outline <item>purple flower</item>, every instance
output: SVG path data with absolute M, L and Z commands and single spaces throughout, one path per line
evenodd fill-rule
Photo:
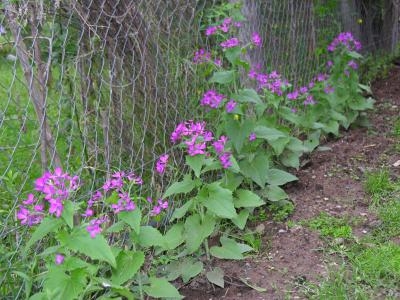
M 234 22 L 234 26 L 238 28 L 240 28 L 242 25 L 242 23 L 240 22 Z
M 358 65 L 354 60 L 350 60 L 352 61 L 349 61 L 348 66 L 351 68 L 355 70 L 358 69 Z
M 249 141 L 253 141 L 257 138 L 255 133 L 253 132 L 251 133 L 250 133 L 249 137 Z
M 294 113 L 298 112 L 297 111 L 297 109 L 295 108 L 291 108 L 291 112 Z
M 351 76 L 350 75 L 350 71 L 346 69 L 345 71 L 344 69 L 344 73 L 346 76 L 347 77 Z
M 229 31 L 231 22 L 232 22 L 232 18 L 226 18 L 222 21 L 224 22 L 218 27 L 222 32 L 227 33 Z
M 102 228 L 99 226 L 101 225 L 105 222 L 108 221 L 108 217 L 106 216 L 102 216 L 104 217 L 99 217 L 101 218 L 91 220 L 89 224 L 86 228 L 89 233 L 91 238 L 95 238 L 96 236 L 102 232 Z
M 164 154 L 160 156 L 160 157 L 156 163 L 156 170 L 159 174 L 163 174 L 165 171 L 166 166 L 168 162 L 169 155 L 168 154 Z
M 328 51 L 332 52 L 336 50 L 338 46 L 343 46 L 349 50 L 350 51 L 357 51 L 361 50 L 361 44 L 359 41 L 355 40 L 351 32 L 342 32 L 333 40 L 331 44 L 327 47 Z
M 27 200 L 23 201 L 23 204 L 28 205 L 32 205 L 35 201 L 36 203 L 36 200 L 33 194 L 29 193 L 31 194 L 28 194 Z
M 212 108 L 217 108 L 225 97 L 224 95 L 220 94 L 219 94 L 214 90 L 209 90 L 202 96 L 204 97 L 200 100 L 200 104 L 203 106 L 208 106 Z
M 231 154 L 230 152 L 227 152 L 223 153 L 223 154 L 219 156 L 220 162 L 222 166 L 224 169 L 228 169 L 228 168 L 233 165 L 232 164 L 230 160 Z
M 227 101 L 226 107 L 226 111 L 229 113 L 231 113 L 235 108 L 237 104 L 235 101 L 231 99 L 228 103 Z
M 326 65 L 327 65 L 327 68 L 331 68 L 333 66 L 333 62 L 330 60 L 329 60 Z
M 211 57 L 211 53 L 203 49 L 199 49 L 199 50 L 195 52 L 193 59 L 193 63 L 198 64 L 210 61 Z
M 333 87 L 329 85 L 327 85 L 324 90 L 324 91 L 326 94 L 330 94 L 334 92 L 334 87 Z
M 302 103 L 307 106 L 308 105 L 312 105 L 316 104 L 316 103 L 312 95 L 308 95 L 306 98 L 306 100 Z
M 304 94 L 308 92 L 308 88 L 304 86 L 299 89 L 301 94 Z
M 315 82 L 313 81 L 311 81 L 308 86 L 309 88 L 310 89 L 311 89 L 315 86 Z
M 254 32 L 253 32 L 252 36 L 251 41 L 256 47 L 260 47 L 262 43 L 262 40 L 259 34 L 260 33 Z
M 55 264 L 59 265 L 63 263 L 65 258 L 64 256 L 60 254 L 56 254 L 55 260 Z
M 287 94 L 287 98 L 290 100 L 295 100 L 299 97 L 299 93 L 298 90 L 296 90 L 292 92 Z
M 221 67 L 222 66 L 222 62 L 221 59 L 214 59 L 214 63 L 217 67 Z
M 232 38 L 230 39 L 229 39 L 221 43 L 220 46 L 225 49 L 228 48 L 230 48 L 238 46 L 239 44 L 240 43 L 238 38 Z
M 229 139 L 225 136 L 221 136 L 218 140 L 213 143 L 213 146 L 216 152 L 216 153 L 220 154 L 224 151 L 225 145 L 228 140 Z
M 208 36 L 213 35 L 216 33 L 217 29 L 217 27 L 215 26 L 211 26 L 207 28 L 205 33 L 207 37 Z

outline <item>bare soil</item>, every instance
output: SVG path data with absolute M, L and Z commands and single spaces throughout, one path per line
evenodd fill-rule
M 392 177 L 400 177 L 400 168 L 392 165 L 400 159 L 400 154 L 394 147 L 395 140 L 391 137 L 392 120 L 400 115 L 400 66 L 395 66 L 386 78 L 378 80 L 372 84 L 373 97 L 376 101 L 374 110 L 367 115 L 371 126 L 354 128 L 343 132 L 340 138 L 326 141 L 323 146 L 329 147 L 331 150 L 312 153 L 306 166 L 295 173 L 300 180 L 286 189 L 295 205 L 295 212 L 289 219 L 296 223 L 303 220 L 315 217 L 324 211 L 334 216 L 348 216 L 359 220 L 352 232 L 360 237 L 370 231 L 377 223 L 376 218 L 368 209 L 370 200 L 364 189 L 364 180 L 366 172 L 385 166 L 390 169 Z M 214 259 L 209 267 L 219 266 L 225 273 L 225 288 L 220 288 L 211 284 L 203 277 L 198 277 L 180 288 L 180 292 L 188 299 L 288 299 L 305 299 L 306 297 L 299 286 L 306 281 L 317 283 L 327 277 L 328 270 L 324 255 L 321 250 L 324 246 L 324 242 L 317 233 L 310 230 L 306 227 L 297 225 L 289 229 L 286 224 L 267 220 L 263 224 L 265 229 L 262 236 L 263 245 L 259 253 L 240 261 L 227 261 Z M 244 284 L 240 277 L 253 285 L 265 288 L 266 292 L 258 292 Z

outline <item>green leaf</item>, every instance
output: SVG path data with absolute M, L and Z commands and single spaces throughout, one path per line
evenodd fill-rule
M 136 210 L 131 211 L 127 211 L 121 212 L 118 214 L 118 218 L 130 226 L 132 230 L 134 230 L 138 235 L 140 231 L 140 226 L 142 217 L 141 210 L 138 208 L 134 209 Z
M 298 180 L 299 179 L 295 176 L 289 173 L 282 170 L 276 169 L 269 169 L 267 173 L 267 183 L 270 185 L 274 185 L 278 186 L 283 185 L 289 182 Z
M 247 279 L 243 278 L 240 277 L 239 279 L 245 284 L 249 287 L 257 291 L 258 292 L 265 292 L 268 290 L 265 288 L 259 287 L 255 285 L 250 283 Z
M 111 282 L 116 285 L 121 285 L 134 277 L 140 268 L 144 264 L 145 257 L 144 253 L 140 251 L 135 252 L 131 251 L 121 251 L 118 256 L 116 260 L 116 268 L 112 270 Z
M 288 136 L 287 134 L 274 128 L 270 128 L 265 126 L 258 126 L 256 127 L 255 127 L 254 131 L 257 137 L 257 138 L 261 138 L 265 139 L 270 142 L 271 141 L 275 141 L 280 138 L 287 138 Z
M 374 100 L 371 98 L 366 99 L 362 97 L 356 97 L 358 98 L 354 99 L 348 103 L 349 107 L 354 110 L 362 111 L 364 110 L 373 109 Z
M 372 90 L 371 90 L 370 86 L 364 85 L 359 83 L 358 85 L 360 89 L 370 94 L 372 94 Z
M 62 220 L 51 217 L 48 217 L 43 219 L 39 225 L 35 230 L 26 245 L 23 252 L 26 253 L 34 243 L 38 241 L 44 237 L 51 232 L 56 232 L 58 228 L 62 225 Z
M 191 167 L 191 168 L 194 172 L 194 173 L 197 178 L 200 176 L 202 167 L 204 163 L 205 155 L 199 155 L 191 156 L 187 155 L 186 158 L 186 164 Z
M 302 152 L 298 152 L 284 151 L 279 158 L 280 161 L 284 166 L 298 169 L 300 165 L 300 157 L 302 154 Z
M 240 58 L 241 50 L 243 50 L 239 47 L 231 47 L 233 48 L 229 48 L 224 51 L 225 56 L 230 63 L 235 64 Z
M 246 209 L 242 209 L 244 210 L 241 210 L 237 217 L 230 220 L 241 230 L 242 230 L 245 228 L 250 212 Z
M 243 181 L 243 177 L 239 175 L 235 174 L 231 172 L 226 172 L 224 177 L 221 180 L 221 186 L 228 189 L 232 191 L 236 190 L 236 189 Z
M 237 243 L 235 240 L 224 237 L 221 237 L 220 241 L 222 245 L 221 247 L 214 246 L 210 248 L 210 253 L 215 257 L 222 259 L 230 259 L 239 260 L 244 258 L 242 254 L 243 253 L 254 249 L 248 246 L 246 247 L 242 247 L 243 245 Z
M 236 150 L 240 153 L 245 142 L 247 142 L 250 134 L 253 130 L 253 123 L 250 121 L 246 120 L 242 122 L 233 119 L 229 119 L 226 123 L 226 127 L 225 128 L 230 141 L 231 141 Z
M 69 201 L 65 201 L 64 206 L 64 208 L 61 216 L 64 220 L 68 226 L 69 228 L 73 228 L 73 221 L 75 206 L 73 202 Z
M 171 217 L 171 221 L 174 221 L 175 219 L 179 219 L 183 217 L 191 207 L 193 203 L 193 199 L 192 199 L 188 201 L 185 204 L 179 208 L 175 209 L 174 212 Z
M 248 207 L 252 208 L 253 207 L 257 207 L 265 204 L 265 203 L 259 196 L 252 192 L 253 191 L 242 189 L 240 189 L 236 191 L 236 195 L 237 197 L 234 202 L 235 207 L 239 208 L 242 207 Z
M 162 198 L 164 199 L 172 195 L 178 194 L 181 193 L 188 193 L 192 191 L 196 186 L 196 182 L 193 180 L 189 174 L 187 174 L 181 182 L 176 182 L 174 183 L 170 186 L 168 188 L 165 192 Z
M 143 290 L 148 296 L 156 298 L 170 298 L 180 299 L 184 298 L 179 293 L 177 289 L 165 279 L 163 278 L 159 278 L 151 277 L 149 278 L 150 286 L 145 286 L 144 285 Z
M 51 295 L 51 299 L 57 300 L 56 299 L 64 300 L 65 299 L 75 299 L 82 294 L 85 289 L 87 285 L 87 275 L 84 269 L 77 269 L 72 271 L 67 275 L 62 268 L 57 267 L 59 266 L 55 266 L 50 268 L 46 276 L 43 288 L 47 295 Z
M 151 226 L 141 226 L 139 236 L 139 242 L 142 247 L 146 247 L 159 246 L 164 247 L 164 240 L 162 234 L 155 228 Z
M 248 160 L 244 160 L 239 163 L 241 171 L 242 174 L 248 178 L 250 178 L 262 188 L 264 188 L 267 181 L 267 176 L 269 168 L 269 159 L 266 155 L 260 154 L 259 153 L 250 163 Z
M 118 222 L 117 222 L 112 225 L 106 229 L 106 232 L 109 233 L 116 233 L 120 232 L 125 229 L 126 224 L 125 223 L 125 222 L 120 221 Z
M 177 223 L 172 226 L 166 233 L 163 238 L 164 239 L 164 243 L 166 250 L 172 250 L 174 249 L 184 242 L 183 231 L 185 226 L 181 223 Z
M 307 150 L 307 149 L 304 145 L 302 141 L 297 138 L 293 137 L 290 137 L 290 141 L 287 145 L 286 148 L 291 151 L 294 152 L 306 152 Z
M 276 155 L 279 156 L 284 150 L 286 146 L 290 141 L 290 137 L 283 137 L 272 141 L 268 141 L 268 142 L 273 149 Z
M 185 229 L 184 235 L 185 237 L 188 253 L 188 255 L 198 250 L 200 246 L 204 239 L 210 235 L 214 231 L 216 223 L 214 218 L 208 215 L 207 214 L 202 223 L 199 214 L 194 214 L 196 215 L 189 216 L 186 220 L 184 225 Z
M 304 141 L 304 145 L 306 148 L 308 152 L 312 152 L 319 144 L 320 143 L 319 141 L 321 133 L 320 130 L 319 130 L 312 132 L 308 137 L 306 141 Z
M 237 215 L 233 203 L 232 191 L 228 190 L 229 189 L 222 188 L 218 182 L 216 182 L 207 185 L 208 196 L 204 198 L 200 198 L 200 202 L 212 212 L 218 216 L 222 218 L 229 218 L 227 219 L 235 218 Z
M 228 71 L 214 72 L 214 73 L 209 82 L 211 83 L 215 83 L 226 84 L 233 82 L 235 78 L 235 71 L 233 70 Z
M 73 231 L 71 234 L 63 233 L 59 233 L 59 241 L 70 249 L 86 255 L 91 258 L 107 262 L 113 267 L 116 267 L 116 261 L 110 247 L 104 237 L 99 233 L 95 238 L 91 238 L 88 232 L 85 229 L 81 228 Z
M 338 137 L 339 133 L 339 124 L 338 122 L 334 120 L 330 120 L 327 124 L 324 125 L 323 130 L 323 131 L 327 133 L 331 133 Z
M 288 196 L 284 190 L 278 186 L 274 186 L 272 185 L 267 187 L 264 193 L 268 199 L 270 201 L 274 202 L 283 200 L 288 199 Z
M 224 273 L 222 269 L 218 267 L 215 267 L 213 270 L 206 273 L 206 278 L 212 283 L 222 288 L 224 288 Z
M 357 52 L 353 51 L 349 51 L 348 54 L 350 57 L 357 59 L 361 59 L 363 56 Z
M 166 266 L 166 272 L 168 273 L 167 280 L 170 281 L 175 280 L 180 276 L 181 276 L 184 283 L 186 283 L 192 278 L 199 274 L 203 269 L 203 263 L 200 261 L 196 261 L 192 258 L 187 257 L 183 259 L 171 262 L 171 263 Z
M 232 99 L 233 98 L 236 100 L 241 103 L 249 103 L 262 104 L 262 101 L 260 97 L 257 92 L 253 89 L 242 89 L 236 94 L 232 95 Z

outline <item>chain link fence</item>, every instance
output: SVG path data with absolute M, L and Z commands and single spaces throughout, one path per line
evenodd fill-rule
M 11 282 L 9 278 L 17 278 L 18 256 L 15 247 L 22 245 L 23 235 L 15 220 L 15 212 L 19 199 L 32 189 L 33 179 L 40 176 L 43 170 L 57 166 L 81 176 L 89 187 L 88 193 L 96 187 L 96 183 L 112 171 L 121 169 L 132 170 L 149 181 L 154 193 L 161 193 L 164 184 L 153 172 L 154 160 L 170 148 L 169 135 L 178 122 L 198 117 L 197 104 L 201 93 L 192 62 L 192 54 L 197 48 L 206 46 L 208 42 L 203 33 L 208 20 L 206 12 L 219 9 L 224 1 L 196 0 L 81 0 L 77 1 L 47 0 L 30 0 L 12 1 L 2 0 L 0 15 L 0 216 L 1 220 L 0 231 L 0 286 Z M 241 30 L 243 36 L 254 31 L 261 32 L 264 46 L 247 54 L 251 62 L 279 72 L 292 82 L 299 83 L 309 80 L 321 65 L 320 57 L 330 40 L 342 30 L 351 31 L 364 42 L 364 52 L 383 50 L 395 52 L 399 39 L 399 1 L 277 0 L 245 0 L 242 11 L 247 20 Z M 7 297 L 18 297 L 22 289 L 15 280 L 15 294 Z M 180 174 L 167 174 L 167 181 Z M 179 164 L 179 156 L 174 159 Z M 5 253 L 15 253 L 6 257 Z

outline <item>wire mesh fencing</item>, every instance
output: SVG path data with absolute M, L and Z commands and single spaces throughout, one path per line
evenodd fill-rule
M 17 251 L 24 241 L 24 230 L 19 229 L 14 215 L 18 203 L 32 188 L 32 181 L 45 170 L 60 166 L 65 170 L 80 175 L 88 186 L 87 193 L 96 188 L 97 182 L 116 170 L 131 170 L 150 181 L 153 194 L 161 193 L 163 186 L 179 174 L 169 174 L 162 180 L 153 172 L 155 159 L 170 148 L 170 134 L 177 123 L 187 119 L 195 119 L 198 113 L 197 106 L 200 89 L 192 61 L 192 52 L 208 43 L 203 33 L 208 20 L 207 13 L 224 5 L 224 1 L 190 0 L 133 0 L 15 1 L 2 0 L 0 15 L 0 181 L 0 238 L 2 242 L 0 252 L 0 284 L 16 284 L 8 278 L 17 278 L 14 271 L 19 269 Z M 331 0 L 268 0 L 262 1 L 248 0 L 243 2 L 242 13 L 247 20 L 241 30 L 243 36 L 254 31 L 261 32 L 264 47 L 247 53 L 251 62 L 281 73 L 294 84 L 309 80 L 320 66 L 319 54 L 336 34 L 343 30 L 353 31 L 364 43 L 366 52 L 380 50 L 395 51 L 399 38 L 399 1 L 377 1 L 369 10 L 365 8 L 364 1 L 336 1 L 336 6 L 328 10 Z M 23 287 L 19 287 L 11 297 L 18 296 Z M 181 159 L 177 155 L 175 161 L 178 165 Z M 2 255 L 14 251 L 11 256 Z

